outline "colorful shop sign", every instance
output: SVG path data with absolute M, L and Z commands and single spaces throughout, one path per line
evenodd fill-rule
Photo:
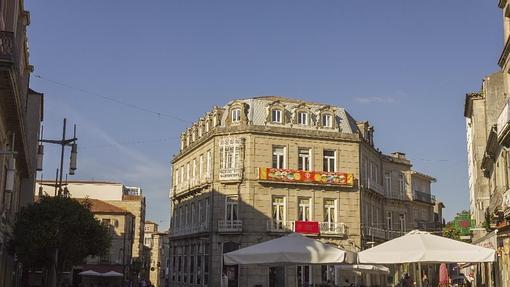
M 307 171 L 286 169 L 266 168 L 259 168 L 259 179 L 263 180 L 278 181 L 286 182 L 309 183 L 325 184 L 340 185 L 353 186 L 354 179 L 353 174 L 347 173 L 330 172 L 314 171 Z

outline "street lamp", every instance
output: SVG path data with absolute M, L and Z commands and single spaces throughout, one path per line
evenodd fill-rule
M 42 160 L 44 152 L 44 147 L 42 143 L 56 144 L 61 146 L 61 153 L 59 174 L 57 173 L 58 180 L 55 186 L 56 192 L 58 188 L 58 196 L 68 196 L 68 189 L 62 189 L 63 171 L 64 150 L 66 146 L 71 146 L 71 151 L 69 169 L 69 174 L 74 175 L 77 168 L 77 148 L 76 125 L 74 125 L 74 134 L 72 138 L 66 139 L 66 118 L 64 118 L 63 123 L 63 128 L 62 139 L 56 140 L 47 139 L 43 139 L 41 131 L 41 138 L 39 141 L 39 145 L 37 157 L 37 166 L 38 170 L 42 170 Z

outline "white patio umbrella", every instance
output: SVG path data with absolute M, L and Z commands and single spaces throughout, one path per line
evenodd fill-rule
M 355 259 L 355 253 L 342 250 L 314 239 L 309 238 L 297 233 L 292 233 L 282 237 L 257 244 L 231 252 L 224 254 L 224 263 L 227 265 L 233 265 L 237 264 L 246 265 L 253 264 L 276 265 L 311 264 L 329 264 L 354 263 Z
M 341 270 L 352 271 L 369 272 L 380 273 L 384 273 L 386 274 L 390 272 L 389 268 L 381 265 L 360 264 L 348 264 L 344 265 L 339 265 L 334 267 Z
M 100 276 L 107 277 L 123 277 L 123 274 L 115 271 L 109 271 L 105 273 L 100 274 L 102 275 Z
M 419 262 L 426 263 L 470 263 L 491 262 L 495 261 L 495 250 L 431 234 L 428 232 L 414 230 L 403 236 L 399 237 L 358 253 L 358 257 L 359 263 L 378 264 L 386 264 L 415 263 Z
M 86 276 L 101 276 L 102 274 L 98 272 L 91 270 L 88 270 L 78 273 L 79 275 Z
M 470 263 L 495 262 L 495 250 L 478 246 L 471 244 L 431 234 L 427 232 L 417 230 L 413 230 L 405 235 L 360 252 L 358 254 L 358 262 L 365 264 L 390 264 L 413 263 L 418 263 L 418 271 L 421 278 L 421 263 Z M 422 283 L 420 278 L 418 287 Z

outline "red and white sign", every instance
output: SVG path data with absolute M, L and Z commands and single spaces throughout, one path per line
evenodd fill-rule
M 295 221 L 295 231 L 296 233 L 307 234 L 319 234 L 320 230 L 319 226 L 319 222 L 315 221 Z

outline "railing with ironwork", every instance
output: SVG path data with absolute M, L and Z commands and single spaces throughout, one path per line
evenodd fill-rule
M 338 235 L 342 236 L 347 234 L 347 227 L 344 223 L 334 222 L 320 222 L 320 233 L 326 235 Z
M 393 239 L 401 236 L 405 234 L 406 233 L 405 231 L 397 230 L 393 230 L 375 227 L 369 226 L 365 226 L 364 228 L 363 226 L 364 236 L 370 238 L 374 238 L 386 240 Z
M 219 180 L 222 181 L 237 181 L 242 179 L 243 172 L 242 168 L 223 168 L 219 170 Z
M 435 196 L 428 193 L 426 193 L 418 191 L 415 190 L 413 194 L 413 198 L 415 201 L 419 201 L 429 203 L 435 203 Z
M 16 57 L 16 53 L 14 37 L 14 33 L 12 32 L 4 31 L 0 31 L 0 60 L 10 61 L 11 62 L 15 62 Z
M 173 191 L 174 191 L 173 195 L 176 195 L 184 191 L 193 190 L 191 189 L 197 188 L 211 182 L 211 175 L 209 174 L 204 174 L 203 176 L 190 178 L 189 180 L 185 180 L 174 186 Z
M 378 183 L 374 180 L 368 179 L 367 184 L 367 188 L 368 188 L 382 195 L 384 194 L 384 190 L 383 186 Z
M 267 221 L 267 231 L 272 232 L 291 232 L 295 230 L 295 222 L 293 221 L 273 220 L 272 219 Z
M 243 224 L 242 225 L 242 220 L 219 220 L 218 223 L 218 232 L 228 233 L 235 232 L 241 232 Z
M 208 232 L 209 230 L 209 225 L 206 223 L 201 223 L 199 224 L 191 225 L 187 225 L 185 224 L 181 226 L 172 226 L 171 229 L 171 233 L 169 233 L 173 236 L 179 236 L 193 234 L 197 233 Z

